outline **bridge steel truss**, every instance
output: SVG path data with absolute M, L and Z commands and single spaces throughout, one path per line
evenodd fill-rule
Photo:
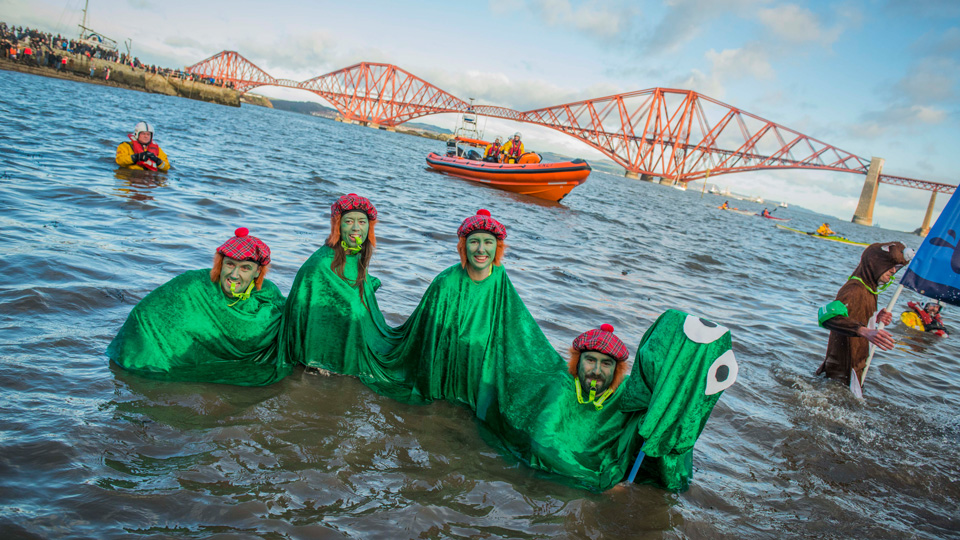
M 308 90 L 332 104 L 344 119 L 376 126 L 394 127 L 409 120 L 431 114 L 473 112 L 480 115 L 540 125 L 577 138 L 610 158 L 628 171 L 683 182 L 729 173 L 769 169 L 806 169 L 866 174 L 871 161 L 691 90 L 653 88 L 522 112 L 492 105 L 471 105 L 463 100 L 392 64 L 363 62 L 301 82 L 274 78 L 238 53 L 225 51 L 186 68 L 186 72 L 228 83 L 242 93 L 260 86 L 278 86 Z M 882 174 L 879 182 L 943 193 L 953 193 L 957 186 Z

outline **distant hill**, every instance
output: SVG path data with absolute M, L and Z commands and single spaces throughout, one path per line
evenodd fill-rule
M 338 115 L 338 111 L 315 102 L 290 101 L 271 98 L 270 101 L 275 109 L 288 111 L 297 113 L 334 119 Z

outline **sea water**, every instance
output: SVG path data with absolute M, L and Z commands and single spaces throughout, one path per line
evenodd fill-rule
M 258 107 L 238 108 L 0 71 L 0 494 L 0 538 L 854 538 L 960 538 L 959 310 L 947 309 L 944 317 L 957 336 L 941 340 L 893 325 L 897 349 L 876 356 L 860 402 L 845 387 L 812 376 L 824 354 L 828 332 L 816 327 L 816 309 L 830 300 L 857 263 L 862 249 L 778 230 L 773 221 L 716 210 L 723 199 L 596 172 L 559 205 L 503 192 L 429 171 L 423 158 L 443 145 L 436 141 Z M 639 485 L 600 495 L 558 483 L 502 455 L 484 441 L 468 409 L 445 403 L 411 407 L 378 396 L 353 378 L 295 374 L 267 389 L 152 382 L 111 368 L 103 352 L 138 299 L 183 271 L 209 267 L 215 249 L 241 225 L 268 243 L 274 255 L 270 276 L 286 294 L 298 269 L 329 233 L 329 205 L 350 191 L 369 197 L 380 210 L 372 273 L 384 281 L 377 298 L 391 324 L 403 322 L 435 275 L 456 261 L 456 229 L 464 218 L 485 207 L 509 229 L 505 266 L 525 303 L 557 350 L 563 352 L 579 332 L 610 322 L 633 354 L 643 333 L 662 311 L 675 307 L 731 328 L 740 380 L 722 395 L 695 449 L 693 486 L 681 495 Z M 140 119 L 156 125 L 156 138 L 174 165 L 168 175 L 117 171 L 114 150 Z M 850 238 L 868 242 L 899 240 L 916 249 L 917 236 L 831 220 L 832 227 Z M 776 211 L 798 229 L 810 230 L 831 218 L 793 207 Z

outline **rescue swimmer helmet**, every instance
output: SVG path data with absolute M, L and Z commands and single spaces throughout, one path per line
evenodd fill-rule
M 154 131 L 152 126 L 146 122 L 142 121 L 137 123 L 134 129 L 134 137 L 137 138 L 141 132 L 149 132 L 153 137 Z
M 522 137 L 520 132 L 516 132 L 513 136 L 514 139 L 521 139 Z

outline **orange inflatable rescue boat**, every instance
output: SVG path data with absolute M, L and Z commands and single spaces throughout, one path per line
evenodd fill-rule
M 428 166 L 444 173 L 504 190 L 553 201 L 560 201 L 575 187 L 585 182 L 591 171 L 589 164 L 581 159 L 566 162 L 552 163 L 540 163 L 539 155 L 532 153 L 524 154 L 517 164 L 494 163 L 454 156 L 443 156 L 431 152 L 426 159 Z

